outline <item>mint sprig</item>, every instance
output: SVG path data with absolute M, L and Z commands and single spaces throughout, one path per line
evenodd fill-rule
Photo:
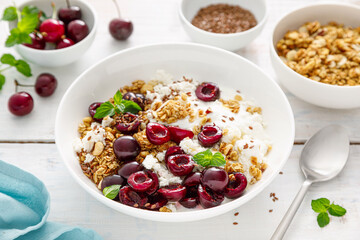
M 119 192 L 121 185 L 110 185 L 112 186 L 105 187 L 103 190 L 103 195 L 108 198 L 110 199 L 114 199 L 119 193 Z
M 31 43 L 32 41 L 29 35 L 31 33 L 35 30 L 39 23 L 39 17 L 41 16 L 40 11 L 37 7 L 29 5 L 29 6 L 24 7 L 21 13 L 16 7 L 12 6 L 5 9 L 3 15 L 2 20 L 11 21 L 18 20 L 17 27 L 10 30 L 10 34 L 7 39 L 5 43 L 6 47 L 11 47 L 17 44 Z
M 346 209 L 338 205 L 333 204 L 335 203 L 330 204 L 330 200 L 329 200 L 325 198 L 318 198 L 320 199 L 312 200 L 311 204 L 312 208 L 315 212 L 319 213 L 317 219 L 318 224 L 321 228 L 329 224 L 330 220 L 328 213 L 333 216 L 341 217 L 342 216 L 346 214 Z
M 121 114 L 119 113 L 124 113 L 128 112 L 136 114 L 137 113 L 142 110 L 140 106 L 136 103 L 132 101 L 122 99 L 122 95 L 119 89 L 113 97 L 114 103 L 112 103 L 108 101 L 102 104 L 96 110 L 96 114 L 95 112 L 94 118 L 99 118 L 97 119 L 103 118 L 107 116 L 112 116 L 116 113 Z
M 3 54 L 0 59 L 1 64 L 0 65 L 0 91 L 5 83 L 5 77 L 3 74 L 3 72 L 13 67 L 15 67 L 17 71 L 27 77 L 28 77 L 32 76 L 31 69 L 29 65 L 26 61 L 19 59 L 20 60 L 16 60 L 14 56 L 10 54 Z
M 210 149 L 205 150 L 207 151 L 200 152 L 194 155 L 193 158 L 195 162 L 204 167 L 213 166 L 217 167 L 224 166 L 226 163 L 225 157 L 219 152 L 217 152 L 213 154 L 212 153 Z

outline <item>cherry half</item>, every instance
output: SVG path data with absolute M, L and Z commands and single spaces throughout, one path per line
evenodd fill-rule
M 217 193 L 207 188 L 206 188 L 200 184 L 198 188 L 199 201 L 202 207 L 205 208 L 211 208 L 220 205 L 223 201 L 224 199 L 224 195 L 221 193 Z
M 34 32 L 29 34 L 30 37 L 32 42 L 30 43 L 24 43 L 23 45 L 28 47 L 41 50 L 45 49 L 46 44 L 44 39 L 42 35 L 41 34 L 37 32 Z
M 148 196 L 148 201 L 145 205 L 144 207 L 149 210 L 158 210 L 162 207 L 166 205 L 168 201 L 164 196 L 158 193 L 155 193 L 155 194 Z
M 151 123 L 147 124 L 146 129 L 146 135 L 148 139 L 152 144 L 159 145 L 163 144 L 169 141 L 170 141 L 170 133 L 168 129 L 164 126 L 158 123 L 152 122 L 154 123 Z
M 169 126 L 168 129 L 170 133 L 171 139 L 173 141 L 178 144 L 185 138 L 189 137 L 191 140 L 194 136 L 194 133 L 192 131 L 180 128 L 180 127 L 173 126 Z
M 124 204 L 130 206 L 137 208 L 142 208 L 148 201 L 147 195 L 143 193 L 139 193 L 135 191 L 129 186 L 125 186 L 119 189 L 119 201 Z
M 197 187 L 190 187 L 192 188 L 187 188 L 187 191 L 185 197 L 178 202 L 183 206 L 187 208 L 194 208 L 198 205 L 199 201 L 199 199 Z
M 153 179 L 149 177 L 148 176 L 144 171 L 139 171 L 130 175 L 128 179 L 127 180 L 128 184 L 136 191 L 138 192 L 142 192 L 147 191 L 151 187 L 153 183 Z
M 120 116 L 121 117 L 116 118 L 116 128 L 121 132 L 125 134 L 127 134 L 132 133 L 137 131 L 140 124 L 140 121 L 138 116 L 134 114 L 130 113 L 126 113 Z
M 95 102 L 91 104 L 90 105 L 88 109 L 89 114 L 95 121 L 100 122 L 102 121 L 102 117 L 101 119 L 94 118 L 94 116 L 96 113 L 96 109 L 101 106 L 101 104 L 104 102 Z
M 167 162 L 168 158 L 173 155 L 181 154 L 185 154 L 185 152 L 180 148 L 182 147 L 176 146 L 172 146 L 168 148 L 165 154 L 165 158 L 164 159 L 166 164 Z
M 245 189 L 247 185 L 247 180 L 244 174 L 238 172 L 230 174 L 229 181 L 229 182 L 225 189 L 224 193 L 227 198 L 231 198 L 232 199 L 240 197 Z
M 210 147 L 217 143 L 221 138 L 222 136 L 222 132 L 220 128 L 214 125 L 206 125 L 202 127 L 201 131 L 198 135 L 198 139 L 201 145 L 205 147 Z
M 198 98 L 199 99 L 206 102 L 218 100 L 220 96 L 220 91 L 218 85 L 214 83 L 208 82 L 203 82 L 196 88 L 195 93 Z
M 195 163 L 193 160 L 191 155 L 185 154 L 176 154 L 178 155 L 173 155 L 168 158 L 167 162 L 167 166 L 170 172 L 177 176 L 184 176 L 189 174 L 193 169 L 195 165 Z
M 186 196 L 186 187 L 183 186 L 179 184 L 177 185 L 170 185 L 159 189 L 158 192 L 159 193 L 163 195 L 168 201 L 178 201 Z

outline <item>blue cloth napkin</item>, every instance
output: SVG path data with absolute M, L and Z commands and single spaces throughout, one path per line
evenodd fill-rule
M 67 239 L 82 240 L 102 240 L 102 237 L 92 230 L 79 227 L 75 227 L 51 222 L 46 222 L 49 212 L 50 197 L 46 188 L 42 182 L 33 175 L 14 166 L 6 163 L 0 160 L 0 240 L 10 240 L 14 239 L 19 240 L 63 240 Z

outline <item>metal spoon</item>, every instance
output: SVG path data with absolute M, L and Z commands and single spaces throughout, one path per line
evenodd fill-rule
M 340 173 L 347 161 L 349 154 L 349 138 L 346 129 L 338 125 L 330 125 L 320 130 L 306 142 L 300 157 L 300 167 L 306 178 L 301 188 L 272 237 L 271 240 L 278 240 L 282 239 L 293 218 L 302 202 L 305 195 L 312 183 L 330 180 Z

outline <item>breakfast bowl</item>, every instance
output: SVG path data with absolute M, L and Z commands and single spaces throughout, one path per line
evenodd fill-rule
M 182 0 L 180 7 L 179 14 L 182 25 L 184 29 L 193 41 L 222 48 L 231 51 L 235 51 L 244 47 L 253 41 L 261 32 L 267 20 L 268 12 L 266 0 L 254 0 L 250 1 L 242 0 L 214 0 L 200 1 Z M 225 33 L 227 34 L 210 32 L 200 29 L 192 24 L 192 20 L 200 9 L 213 4 L 221 4 L 219 3 L 239 6 L 253 13 L 257 21 L 257 25 L 245 31 L 233 33 Z
M 71 63 L 75 61 L 85 54 L 85 52 L 89 49 L 91 45 L 94 40 L 96 31 L 97 23 L 97 18 L 96 13 L 94 9 L 87 1 L 78 0 L 71 1 L 72 6 L 76 6 L 80 7 L 81 11 L 81 19 L 87 24 L 89 31 L 86 37 L 80 41 L 71 46 L 64 48 L 59 49 L 55 49 L 55 47 L 42 49 L 41 50 L 29 47 L 21 44 L 15 46 L 16 51 L 26 60 L 33 63 L 37 64 L 41 66 L 50 67 L 57 67 L 66 65 Z M 52 12 L 51 2 L 38 0 L 31 0 L 23 2 L 18 8 L 22 10 L 25 6 L 30 5 L 36 6 L 48 16 L 51 16 Z M 58 0 L 54 0 L 55 5 L 57 10 L 61 8 L 66 7 L 66 1 Z M 9 22 L 9 28 L 10 30 L 16 27 L 17 22 Z
M 330 22 L 335 22 L 355 29 L 360 26 L 357 17 L 360 12 L 360 6 L 343 3 L 318 3 L 299 8 L 290 12 L 281 18 L 276 24 L 271 37 L 270 52 L 272 65 L 281 84 L 297 97 L 309 103 L 322 107 L 338 109 L 347 109 L 360 107 L 360 85 L 350 86 L 347 84 L 344 86 L 328 84 L 308 78 L 291 69 L 283 60 L 279 55 L 277 51 L 277 44 L 284 36 L 288 31 L 297 30 L 305 23 L 317 21 L 322 25 L 328 24 Z M 340 69 L 340 63 L 335 67 Z M 359 48 L 357 48 L 357 54 L 359 54 Z
M 77 78 L 69 88 L 61 100 L 56 117 L 55 132 L 57 147 L 66 166 L 73 177 L 79 185 L 100 202 L 116 211 L 136 217 L 154 221 L 175 222 L 193 221 L 212 217 L 222 214 L 238 207 L 249 201 L 262 191 L 276 176 L 287 160 L 292 148 L 294 139 L 294 120 L 292 110 L 286 97 L 278 85 L 253 63 L 233 53 L 220 49 L 208 46 L 190 43 L 174 43 L 172 44 L 163 44 L 149 45 L 133 48 L 118 52 L 94 65 Z M 221 205 L 211 208 L 203 209 L 199 208 L 193 209 L 178 208 L 176 212 L 158 212 L 131 207 L 105 197 L 98 187 L 101 183 L 95 184 L 84 174 L 79 162 L 78 156 L 74 150 L 74 140 L 79 138 L 78 127 L 82 119 L 89 116 L 88 108 L 91 103 L 107 100 L 121 87 L 139 79 L 147 80 L 160 68 L 173 75 L 174 79 L 183 79 L 184 76 L 199 81 L 214 82 L 220 86 L 220 91 L 227 86 L 232 90 L 237 89 L 243 94 L 254 100 L 262 109 L 263 118 L 266 125 L 266 133 L 271 140 L 272 149 L 267 157 L 267 169 L 263 172 L 261 180 L 247 188 L 242 196 L 234 200 L 226 199 Z M 100 133 L 101 124 L 94 123 Z M 176 83 L 193 82 L 185 79 Z M 210 102 L 210 108 L 216 102 Z M 150 153 L 145 159 L 149 156 L 154 158 Z M 190 60 L 188 56 L 192 56 Z

